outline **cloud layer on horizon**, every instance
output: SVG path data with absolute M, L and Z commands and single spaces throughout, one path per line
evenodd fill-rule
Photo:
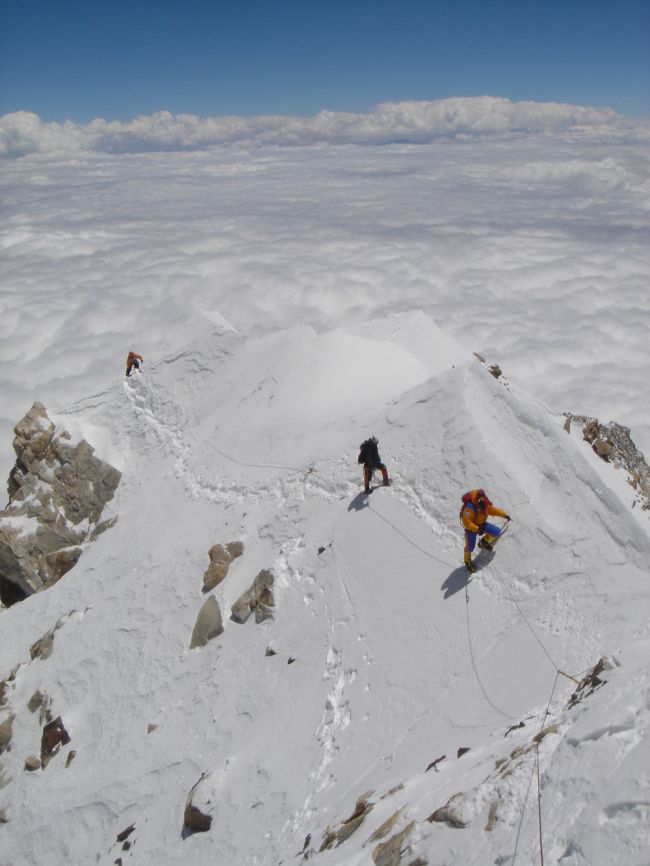
M 460 143 L 446 138 L 418 146 L 221 148 L 195 153 L 97 154 L 42 154 L 6 163 L 0 173 L 2 273 L 0 283 L 0 481 L 11 465 L 11 428 L 37 397 L 52 409 L 120 380 L 127 350 L 140 350 L 149 362 L 173 352 L 222 315 L 241 331 L 261 333 L 305 321 L 320 330 L 349 326 L 404 310 L 422 310 L 470 350 L 480 351 L 554 409 L 595 414 L 630 425 L 637 443 L 650 452 L 650 408 L 643 399 L 650 373 L 647 234 L 649 222 L 650 160 L 645 142 L 569 132 L 494 139 L 470 138 Z
M 159 151 L 198 151 L 217 146 L 238 145 L 247 147 L 259 145 L 294 146 L 320 144 L 353 144 L 426 143 L 441 137 L 477 137 L 573 130 L 592 135 L 615 134 L 633 138 L 650 135 L 650 121 L 624 117 L 611 109 L 528 101 L 514 102 L 504 98 L 485 96 L 452 98 L 436 101 L 409 101 L 381 103 L 368 113 L 336 112 L 325 110 L 310 118 L 281 116 L 231 117 L 201 117 L 164 111 L 125 122 L 97 118 L 86 124 L 71 122 L 45 122 L 33 113 L 23 110 L 0 117 L 0 158 L 18 158 L 29 154 L 65 152 L 136 153 Z

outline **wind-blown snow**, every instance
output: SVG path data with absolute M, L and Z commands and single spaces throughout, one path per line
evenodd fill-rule
M 371 865 L 372 834 L 400 808 L 392 834 L 414 821 L 407 864 L 422 856 L 431 864 L 535 863 L 540 859 L 536 788 L 527 790 L 535 769 L 534 734 L 548 728 L 539 748 L 545 862 L 587 866 L 641 866 L 648 857 L 650 682 L 647 674 L 650 537 L 583 444 L 562 430 L 562 420 L 508 381 L 498 381 L 448 338 L 433 346 L 434 325 L 418 312 L 350 329 L 318 333 L 306 326 L 249 338 L 215 327 L 182 349 L 58 414 L 81 430 L 102 429 L 126 468 L 109 510 L 120 518 L 55 586 L 1 613 L 0 650 L 4 673 L 20 664 L 6 697 L 17 714 L 11 751 L 4 755 L 9 823 L 0 828 L 0 860 L 10 863 L 108 863 L 269 864 L 298 861 L 304 843 L 318 851 L 328 827 L 337 828 L 367 791 L 374 808 L 350 839 L 309 859 L 318 866 Z M 494 558 L 468 584 L 458 520 L 460 494 L 479 482 L 514 519 Z M 210 546 L 241 539 L 246 547 L 214 594 L 225 612 L 225 633 L 200 649 L 188 650 Z M 24 758 L 38 751 L 40 728 L 25 705 L 37 688 L 45 691 L 66 725 L 76 757 L 67 769 L 64 753 L 33 775 L 23 771 Z M 262 567 L 274 571 L 275 619 L 241 626 L 227 619 L 230 607 Z M 374 432 L 395 484 L 364 499 L 356 460 L 358 443 Z M 182 837 L 184 797 L 203 773 L 200 801 L 214 816 L 211 831 Z M 579 677 L 603 655 L 612 657 L 602 686 L 571 709 L 566 705 Z M 425 820 L 456 793 L 465 830 Z M 59 621 L 51 658 L 29 662 L 32 641 Z M 125 852 L 115 837 L 133 823 L 132 848 Z M 494 805 L 494 827 L 484 830 Z

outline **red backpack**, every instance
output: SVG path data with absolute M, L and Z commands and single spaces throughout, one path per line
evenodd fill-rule
M 472 496 L 476 491 L 478 489 L 474 489 L 467 492 L 462 496 L 462 504 L 460 512 L 461 516 L 466 505 L 471 505 L 476 511 L 476 506 L 472 500 Z M 484 499 L 487 506 L 492 504 L 490 500 L 485 493 L 485 491 L 479 488 L 482 494 L 482 498 Z

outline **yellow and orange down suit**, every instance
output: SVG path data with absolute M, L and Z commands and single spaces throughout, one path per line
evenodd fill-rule
M 465 539 L 464 562 L 467 567 L 471 567 L 471 555 L 476 543 L 476 538 L 478 534 L 482 535 L 487 544 L 491 544 L 501 533 L 501 529 L 495 525 L 487 522 L 488 516 L 495 516 L 510 519 L 507 513 L 493 505 L 482 488 L 478 488 L 470 491 L 463 498 L 463 504 L 460 514 L 460 519 L 465 531 Z

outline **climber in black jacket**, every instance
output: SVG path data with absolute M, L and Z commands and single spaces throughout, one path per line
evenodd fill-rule
M 364 465 L 364 485 L 366 494 L 370 493 L 370 483 L 374 469 L 381 470 L 384 486 L 390 486 L 386 465 L 382 462 L 378 452 L 378 442 L 377 437 L 373 436 L 361 443 L 358 464 Z

